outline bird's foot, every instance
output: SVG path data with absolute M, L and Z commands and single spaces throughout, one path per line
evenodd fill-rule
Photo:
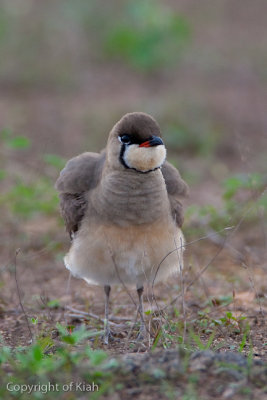
M 117 341 L 116 340 L 113 333 L 112 332 L 108 327 L 107 329 L 105 329 L 103 337 L 103 341 L 105 345 L 107 345 L 111 342 Z
M 116 342 L 118 339 L 114 336 L 116 336 L 116 333 L 111 331 L 109 325 L 108 325 L 104 327 L 104 333 L 102 337 L 103 339 L 104 344 L 108 344 L 112 342 Z
M 136 340 L 138 342 L 142 342 L 146 340 L 147 338 L 147 333 L 146 328 L 144 324 L 141 324 Z
M 145 327 L 141 325 L 137 336 L 136 339 L 132 340 L 131 341 L 131 347 L 132 351 L 137 352 L 142 352 L 147 351 L 149 342 L 149 339 L 148 334 Z

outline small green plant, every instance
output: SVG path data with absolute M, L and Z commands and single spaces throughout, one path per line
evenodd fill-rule
M 52 299 L 54 300 L 49 300 L 46 304 L 48 307 L 53 309 L 54 308 L 59 308 L 60 306 L 60 300 L 58 299 Z
M 26 183 L 19 179 L 13 185 L 13 187 L 0 195 L 0 203 L 10 210 L 12 214 L 18 215 L 23 218 L 27 218 L 32 217 L 37 214 L 51 215 L 57 213 L 58 201 L 58 197 L 56 192 L 50 179 L 44 176 L 32 183 Z
M 50 215 L 53 214 L 58 214 L 58 197 L 54 187 L 54 183 L 52 179 L 44 173 L 44 174 L 35 178 L 32 172 L 33 177 L 31 178 L 20 174 L 20 170 L 15 173 L 11 173 L 2 168 L 0 171 L 0 180 L 9 179 L 5 189 L 2 190 L 0 194 L 0 205 L 7 209 L 12 215 L 16 215 L 24 219 L 32 217 L 38 214 Z M 26 136 L 18 135 L 14 135 L 11 130 L 5 128 L 0 133 L 0 141 L 3 145 L 2 164 L 4 168 L 7 159 L 7 154 L 28 149 L 31 145 L 31 141 Z M 65 162 L 62 158 L 55 155 L 44 155 L 45 163 L 54 167 L 58 170 L 63 166 Z
M 24 400 L 28 399 L 29 393 L 26 392 L 26 385 L 37 385 L 37 390 L 32 391 L 31 396 L 35 399 L 52 399 L 64 393 L 62 389 L 63 385 L 76 381 L 80 382 L 95 383 L 98 390 L 92 394 L 98 399 L 103 393 L 109 391 L 111 387 L 111 383 L 115 376 L 110 371 L 117 366 L 115 359 L 109 358 L 107 353 L 102 350 L 93 350 L 85 343 L 81 349 L 80 344 L 84 342 L 91 334 L 84 326 L 71 332 L 70 327 L 65 327 L 61 324 L 57 324 L 60 342 L 56 344 L 50 336 L 40 337 L 32 346 L 17 348 L 13 350 L 9 347 L 5 346 L 0 347 L 0 378 L 1 382 L 0 393 L 0 398 L 10 399 L 17 398 Z M 39 385 L 43 385 L 44 390 L 49 384 L 58 384 L 58 389 L 56 392 L 43 390 Z M 14 385 L 18 385 L 25 388 L 25 392 L 8 390 L 8 386 L 11 390 Z
M 157 333 L 155 337 L 154 341 L 151 348 L 152 351 L 155 350 L 158 345 L 159 341 L 162 336 L 162 329 L 160 329 Z
M 60 334 L 62 341 L 68 344 L 75 345 L 81 342 L 90 337 L 94 337 L 96 334 L 96 332 L 92 332 L 88 330 L 87 330 L 85 326 L 82 326 L 78 329 L 74 329 L 74 327 L 72 326 L 65 327 L 57 322 L 57 328 Z M 99 336 L 102 332 L 98 332 Z
M 216 320 L 216 322 L 220 321 L 220 324 L 233 329 L 235 332 L 240 333 L 244 330 L 243 323 L 244 320 L 246 320 L 246 318 L 245 316 L 235 317 L 231 311 L 227 311 L 225 314 L 225 316 L 220 318 L 219 320 Z
M 198 311 L 197 317 L 190 321 L 198 331 L 206 334 L 212 334 L 215 330 L 220 331 L 224 328 L 229 332 L 233 332 L 237 334 L 247 334 L 249 327 L 246 321 L 246 316 L 235 316 L 232 311 L 226 311 L 222 317 L 216 316 L 215 319 L 213 315 L 214 309 L 214 305 L 212 308 L 208 307 L 204 310 Z
M 43 157 L 46 164 L 52 166 L 58 170 L 62 170 L 66 163 L 66 160 L 63 158 L 57 155 L 53 154 L 45 154 Z
M 189 332 L 190 336 L 193 340 L 197 346 L 199 350 L 208 350 L 211 346 L 212 344 L 216 333 L 214 329 L 213 333 L 212 331 L 206 343 L 203 343 L 203 342 L 198 334 L 191 328 Z
M 249 339 L 250 327 L 248 323 L 245 328 L 245 330 L 242 337 L 242 340 L 239 346 L 239 352 L 242 352 L 245 346 L 246 346 Z
M 267 215 L 267 194 L 265 189 L 266 187 L 266 177 L 260 174 L 241 175 L 235 175 L 226 179 L 223 183 L 223 195 L 222 193 L 223 206 L 219 208 L 209 204 L 201 207 L 193 206 L 188 208 L 186 215 L 189 221 L 200 222 L 200 227 L 207 226 L 216 231 L 218 231 L 229 226 L 233 226 L 245 217 L 246 222 L 251 221 L 259 217 L 259 212 L 263 215 Z M 259 195 L 261 191 L 263 195 Z
M 218 138 L 216 133 L 210 129 L 206 127 L 202 128 L 190 127 L 187 121 L 184 125 L 181 121 L 173 121 L 172 123 L 166 122 L 165 136 L 165 140 L 168 147 L 171 151 L 176 152 L 186 152 L 190 154 L 195 154 L 205 156 L 212 154 L 218 144 Z
M 127 2 L 122 9 L 121 15 L 116 18 L 116 24 L 109 30 L 104 47 L 108 55 L 119 58 L 138 70 L 145 71 L 157 70 L 165 66 L 169 67 L 178 60 L 190 36 L 190 29 L 186 19 L 182 17 L 157 1 L 147 0 L 144 1 L 138 0 Z
M 26 149 L 30 147 L 31 143 L 30 139 L 25 136 L 20 135 L 14 136 L 11 130 L 7 128 L 3 129 L 2 129 L 0 133 L 0 137 L 3 142 L 5 146 L 11 149 Z

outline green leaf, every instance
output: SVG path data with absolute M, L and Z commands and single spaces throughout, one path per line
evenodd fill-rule
M 80 327 L 80 328 L 73 331 L 74 326 L 71 326 L 65 327 L 58 323 L 56 324 L 57 328 L 60 334 L 63 341 L 69 344 L 77 344 L 82 341 L 90 337 L 94 337 L 96 333 L 95 331 L 91 331 L 87 329 L 84 325 Z
M 86 353 L 88 356 L 92 364 L 92 365 L 96 366 L 102 363 L 104 363 L 102 362 L 108 358 L 106 357 L 108 357 L 106 352 L 102 350 L 93 350 L 89 348 L 87 348 Z
M 208 350 L 210 347 L 212 343 L 215 336 L 215 332 L 214 330 L 211 334 L 205 347 L 205 350 Z
M 151 1 L 135 0 L 127 2 L 125 7 L 121 7 L 120 11 L 115 24 L 108 29 L 108 33 L 104 45 L 105 49 L 109 55 L 120 58 L 139 71 L 157 70 L 167 64 L 169 66 L 176 63 L 190 36 L 190 29 L 186 19 L 170 10 L 171 9 L 157 1 Z
M 39 361 L 41 361 L 43 356 L 42 350 L 40 346 L 39 345 L 35 345 L 32 350 L 33 350 L 33 356 L 34 360 Z
M 65 165 L 66 164 L 66 160 L 63 158 L 57 155 L 53 154 L 45 154 L 43 157 L 45 162 L 49 165 L 50 165 L 58 169 L 62 169 Z
M 18 136 L 11 138 L 7 138 L 5 141 L 8 147 L 12 148 L 13 149 L 25 149 L 30 147 L 31 143 L 30 139 L 24 136 Z
M 42 351 L 43 352 L 48 349 L 52 347 L 54 344 L 53 340 L 49 337 L 51 336 L 44 336 L 46 337 L 42 337 L 38 338 L 37 342 L 40 347 Z
M 205 344 L 203 343 L 202 342 L 200 338 L 193 330 L 194 329 L 190 329 L 189 332 L 190 336 L 194 341 L 200 350 L 205 350 Z
M 60 306 L 60 301 L 58 299 L 54 299 L 52 300 L 51 300 L 47 302 L 47 306 L 50 308 L 59 308 Z
M 61 335 L 63 336 L 68 334 L 67 328 L 66 327 L 62 325 L 58 322 L 56 325 L 56 327 L 60 334 Z
M 0 366 L 3 362 L 4 363 L 10 358 L 12 354 L 11 352 L 11 348 L 10 348 L 6 346 L 5 346 L 0 349 Z
M 159 341 L 159 340 L 161 337 L 163 333 L 162 329 L 160 329 L 155 338 L 151 348 L 152 351 L 155 350 Z
M 62 341 L 66 342 L 65 343 L 74 345 L 76 343 L 75 338 L 71 335 L 65 335 L 67 336 L 62 336 Z

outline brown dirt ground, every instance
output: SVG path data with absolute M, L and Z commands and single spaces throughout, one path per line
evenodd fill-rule
M 265 316 L 267 309 L 265 290 L 266 263 L 262 247 L 262 259 L 259 251 L 253 253 L 255 249 L 246 249 L 245 260 L 240 260 L 227 248 L 222 249 L 208 238 L 188 246 L 185 255 L 184 288 L 194 282 L 187 290 L 184 297 L 184 314 L 180 314 L 178 320 L 189 323 L 194 320 L 200 321 L 199 311 L 205 312 L 210 320 L 224 317 L 226 311 L 231 311 L 236 318 L 245 317 L 251 328 L 251 337 L 254 356 L 267 361 Z M 102 323 L 89 317 L 85 319 L 81 316 L 69 317 L 70 311 L 63 311 L 65 306 L 103 316 L 104 298 L 103 290 L 98 287 L 89 286 L 81 280 L 72 278 L 68 286 L 68 274 L 63 265 L 61 258 L 54 259 L 49 248 L 33 251 L 31 244 L 29 250 L 18 254 L 16 264 L 17 278 L 21 297 L 28 316 L 38 318 L 39 323 L 34 330 L 37 335 L 44 331 L 54 330 L 56 320 L 74 325 L 84 320 L 88 326 L 102 329 Z M 14 255 L 13 261 L 1 275 L 2 280 L 5 284 L 1 291 L 1 332 L 9 345 L 26 345 L 29 341 L 29 333 L 19 303 L 14 272 Z M 174 320 L 173 307 L 182 311 L 181 285 L 178 277 L 155 287 L 154 291 L 147 289 L 144 296 L 145 310 L 150 310 L 158 315 L 159 309 L 164 309 L 168 321 Z M 112 315 L 125 323 L 124 319 L 135 322 L 136 308 L 125 289 L 119 286 L 112 289 Z M 237 323 L 233 322 L 230 326 L 222 326 L 222 329 L 216 330 L 216 336 L 212 347 L 223 351 L 231 349 L 237 350 L 243 334 L 236 332 Z M 109 344 L 108 349 L 112 352 L 131 352 L 127 338 L 130 327 L 115 328 L 118 335 L 121 339 L 119 344 Z M 152 344 L 157 331 L 157 323 L 163 323 L 165 319 L 147 317 L 147 324 L 150 328 Z M 195 328 L 204 342 L 211 335 L 195 323 Z M 47 302 L 54 299 L 59 299 L 59 307 L 55 309 L 47 307 Z M 233 298 L 229 305 L 223 305 L 223 296 L 232 296 Z M 243 233 L 235 233 L 243 246 L 246 238 L 241 239 Z M 247 344 L 244 348 L 245 354 L 252 350 Z M 137 300 L 135 291 L 130 288 L 131 295 Z M 201 270 L 207 266 L 207 270 L 198 277 Z M 173 306 L 171 303 L 177 296 L 180 296 Z M 62 235 L 58 239 L 64 240 Z M 152 291 L 156 298 L 155 302 Z

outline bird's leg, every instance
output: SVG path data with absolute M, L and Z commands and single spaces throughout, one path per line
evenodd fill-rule
M 104 343 L 107 344 L 109 343 L 109 339 L 111 335 L 109 324 L 109 297 L 111 288 L 109 285 L 105 285 L 104 287 L 105 297 L 105 308 L 104 327 Z
M 137 338 L 138 340 L 142 340 L 145 338 L 145 334 L 146 330 L 144 318 L 143 299 L 143 290 L 144 290 L 143 286 L 139 288 L 137 288 L 137 290 L 139 301 L 138 311 L 140 315 L 140 328 L 139 333 Z

